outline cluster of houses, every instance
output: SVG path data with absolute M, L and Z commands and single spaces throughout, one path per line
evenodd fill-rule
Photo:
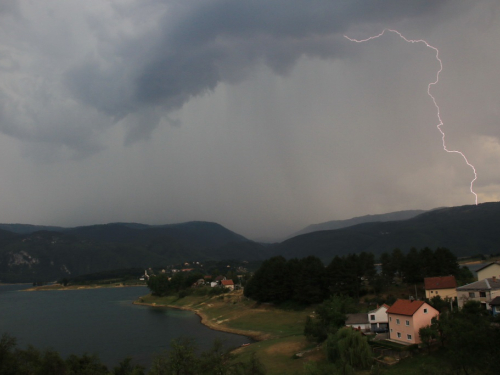
M 437 310 L 425 302 L 411 299 L 407 300 L 399 299 L 391 306 L 383 305 L 367 313 L 347 315 L 346 325 L 365 332 L 388 332 L 388 339 L 405 344 L 420 344 L 419 329 L 430 324 L 432 319 L 440 314 Z M 454 276 L 424 278 L 424 285 L 427 300 L 439 295 L 443 299 L 456 300 L 460 309 L 468 301 L 472 300 L 480 302 L 484 309 L 490 311 L 493 316 L 500 314 L 500 262 L 492 262 L 477 270 L 478 281 L 458 287 Z

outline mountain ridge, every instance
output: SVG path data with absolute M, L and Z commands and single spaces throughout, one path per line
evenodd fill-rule
M 327 264 L 334 256 L 352 253 L 370 252 L 376 256 L 399 247 L 404 253 L 411 249 L 446 247 L 458 256 L 499 253 L 500 247 L 500 202 L 491 202 L 482 204 L 440 208 L 424 212 L 406 220 L 366 222 L 338 229 L 317 231 L 299 235 L 276 244 L 263 244 L 252 241 L 216 223 L 199 221 L 162 225 L 151 225 L 136 223 L 118 223 L 100 224 L 70 228 L 39 226 L 27 224 L 0 224 L 0 282 L 51 280 L 63 277 L 122 268 L 164 266 L 188 261 L 221 260 L 237 260 L 260 261 L 280 254 L 288 258 L 302 258 L 310 255 L 317 256 Z M 4 228 L 12 228 L 22 233 L 10 232 Z

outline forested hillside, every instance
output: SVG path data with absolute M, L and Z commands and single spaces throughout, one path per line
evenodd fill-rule
M 432 248 L 445 247 L 451 250 L 456 256 L 465 256 L 478 253 L 487 254 L 499 253 L 500 245 L 500 203 L 495 202 L 482 204 L 438 209 L 421 214 L 411 219 L 399 221 L 371 223 L 365 223 L 342 229 L 315 232 L 295 237 L 276 245 L 273 250 L 273 254 L 286 256 L 287 258 L 314 255 L 328 263 L 335 255 L 345 255 L 351 253 L 371 252 L 377 256 L 384 252 L 397 248 L 407 253 L 412 247 L 421 248 L 427 247 Z
M 247 259 L 251 260 L 267 258 L 263 246 L 250 241 L 218 224 L 201 222 L 189 223 L 154 227 L 136 224 L 112 224 L 73 228 L 60 231 L 38 231 L 26 234 L 19 234 L 0 230 L 0 282 L 26 282 L 55 280 L 67 276 L 74 276 L 107 270 L 137 267 L 144 268 L 161 266 L 195 260 Z

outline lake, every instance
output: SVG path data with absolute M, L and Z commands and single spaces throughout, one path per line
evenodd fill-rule
M 18 347 L 25 348 L 29 343 L 39 349 L 52 348 L 59 352 L 64 358 L 71 354 L 97 353 L 102 361 L 111 369 L 127 356 L 131 356 L 135 362 L 148 368 L 154 355 L 168 349 L 172 339 L 179 337 L 193 338 L 201 350 L 209 349 L 215 339 L 222 339 L 227 347 L 237 347 L 251 340 L 246 337 L 212 330 L 201 324 L 199 317 L 194 312 L 171 309 L 131 305 L 139 296 L 148 294 L 149 290 L 145 287 L 137 287 L 31 292 L 21 291 L 32 285 L 2 285 L 0 289 L 0 334 L 6 332 L 18 339 Z

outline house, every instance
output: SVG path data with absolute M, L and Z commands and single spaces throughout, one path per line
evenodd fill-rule
M 345 325 L 346 326 L 363 331 L 363 332 L 370 331 L 370 324 L 368 319 L 368 315 L 365 313 L 357 313 L 353 314 L 346 314 L 347 318 Z
M 421 342 L 419 334 L 419 329 L 423 327 L 431 324 L 432 318 L 438 316 L 439 312 L 431 306 L 423 301 L 398 299 L 387 311 L 389 322 L 389 338 L 400 343 L 407 344 L 417 344 Z
M 387 310 L 389 309 L 389 305 L 384 304 L 376 309 L 375 309 L 368 312 L 368 318 L 370 325 L 370 329 L 372 332 L 383 331 L 388 331 L 388 321 Z
M 495 277 L 500 280 L 500 261 L 496 261 L 488 264 L 476 270 L 478 277 L 479 281 L 483 280 L 487 278 L 491 278 Z
M 482 280 L 462 286 L 457 288 L 457 292 L 458 306 L 462 307 L 466 301 L 472 300 L 479 301 L 484 309 L 489 310 L 491 309 L 490 302 L 498 296 L 500 296 L 500 279 L 493 277 L 491 278 L 486 278 Z
M 494 316 L 500 315 L 500 297 L 495 297 L 489 304 L 491 307 L 493 317 Z
M 440 296 L 443 299 L 447 298 L 454 299 L 457 297 L 457 293 L 456 289 L 458 285 L 454 276 L 441 276 L 439 277 L 432 277 L 424 278 L 424 285 L 426 297 L 428 300 L 436 296 Z
M 231 280 L 221 280 L 221 286 L 230 289 L 232 291 L 233 291 L 235 286 L 233 280 L 229 279 Z

